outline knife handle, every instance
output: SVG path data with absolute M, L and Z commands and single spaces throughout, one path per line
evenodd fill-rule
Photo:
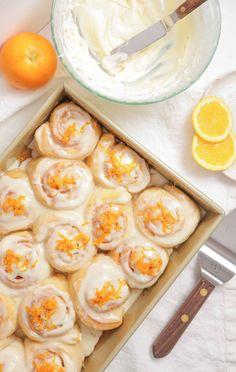
M 201 279 L 184 303 L 175 314 L 166 327 L 162 331 L 155 341 L 153 345 L 153 354 L 155 358 L 161 358 L 165 356 L 173 349 L 175 345 L 189 325 L 215 287 L 211 283 L 204 279 Z
M 178 7 L 175 12 L 177 15 L 180 20 L 192 12 L 197 8 L 203 4 L 203 3 L 207 1 L 208 0 L 186 0 L 183 4 Z

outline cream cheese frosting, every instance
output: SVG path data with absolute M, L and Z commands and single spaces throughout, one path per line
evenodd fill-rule
M 62 48 L 61 52 L 70 66 L 78 75 L 83 83 L 93 89 L 94 88 L 102 94 L 122 98 L 127 97 L 127 100 L 137 97 L 155 96 L 158 90 L 167 90 L 169 85 L 175 82 L 180 78 L 180 74 L 189 62 L 189 48 L 191 36 L 191 32 L 194 22 L 187 18 L 174 27 L 165 38 L 125 60 L 121 59 L 115 63 L 107 63 L 107 57 L 113 49 L 169 14 L 182 2 L 177 0 L 148 0 L 60 0 L 58 4 L 58 18 L 60 18 L 60 27 L 56 25 L 56 37 Z

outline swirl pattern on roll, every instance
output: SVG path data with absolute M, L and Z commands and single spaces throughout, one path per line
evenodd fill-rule
M 34 235 L 37 241 L 44 243 L 48 259 L 51 265 L 56 269 L 63 272 L 72 272 L 82 268 L 89 262 L 96 253 L 96 250 L 93 244 L 90 230 L 87 223 L 83 220 L 79 214 L 72 212 L 59 212 L 56 214 L 48 214 L 41 217 L 35 222 L 33 229 Z
M 71 159 L 83 159 L 89 155 L 95 148 L 101 134 L 101 128 L 95 119 L 91 117 L 91 115 L 75 104 L 71 102 L 67 103 L 63 103 L 56 107 L 52 112 L 49 121 L 41 125 L 35 132 L 35 144 L 40 154 L 49 157 L 57 157 Z
M 44 254 L 44 250 L 41 244 L 37 243 L 34 239 L 31 232 L 27 231 L 23 231 L 10 234 L 4 237 L 0 242 L 0 280 L 8 287 L 18 289 L 27 288 L 49 276 L 51 271 Z
M 114 260 L 109 257 L 102 254 L 99 254 L 86 269 L 83 269 L 72 275 L 70 282 L 71 292 L 79 319 L 88 327 L 100 330 L 105 330 L 117 328 L 122 323 L 123 319 L 124 308 L 122 307 L 129 295 L 129 289 L 126 282 L 124 273 Z
M 106 250 L 114 249 L 124 237 L 127 231 L 128 219 L 127 214 L 124 207 L 117 204 L 106 203 L 106 204 L 101 205 L 94 210 L 92 222 L 93 228 L 94 243 L 97 247 L 101 249 Z
M 88 158 L 87 162 L 90 167 L 95 179 L 97 183 L 105 187 L 112 188 L 119 186 L 123 186 L 131 193 L 137 193 L 144 189 L 150 183 L 150 175 L 148 166 L 144 159 L 142 158 L 130 148 L 120 143 L 116 143 L 115 138 L 112 134 L 104 134 L 101 138 L 93 154 Z
M 40 202 L 53 209 L 72 209 L 77 207 L 83 203 L 93 189 L 93 179 L 90 171 L 86 165 L 82 161 L 76 160 L 66 160 L 62 159 L 60 160 L 48 158 L 40 158 L 31 161 L 28 166 L 28 172 L 31 183 L 36 195 Z
M 147 288 L 153 285 L 163 273 L 168 263 L 169 257 L 165 249 L 159 247 L 153 243 L 145 239 L 139 238 L 137 239 L 133 238 L 123 243 L 114 253 L 114 257 L 121 266 L 125 274 L 127 282 L 131 288 L 136 288 L 138 289 Z
M 8 338 L 3 339 L 5 340 L 0 341 L 0 371 L 7 372 L 17 372 L 21 371 L 23 372 L 25 371 L 25 367 L 24 350 L 23 344 L 21 339 L 17 337 L 13 336 L 12 336 Z
M 89 200 L 86 208 L 85 219 L 91 222 L 91 227 L 93 235 L 94 243 L 99 249 L 106 250 L 111 250 L 118 246 L 128 233 L 129 226 L 130 222 L 131 206 L 129 202 L 131 200 L 131 196 L 124 188 L 117 188 L 117 190 L 97 188 Z
M 11 335 L 15 332 L 17 325 L 17 305 L 14 300 L 6 296 L 2 295 L 0 295 L 0 339 L 4 339 L 7 337 Z
M 75 321 L 75 314 L 72 302 L 68 293 L 67 283 L 65 278 L 57 276 L 52 278 L 36 288 L 33 292 L 27 295 L 23 300 L 20 307 L 19 316 L 19 323 L 24 333 L 31 339 L 39 342 L 43 342 L 52 337 L 62 336 L 70 330 L 72 329 Z
M 32 189 L 29 182 L 27 175 L 24 171 L 18 169 L 5 172 L 0 178 L 0 233 L 3 234 L 13 231 L 25 229 L 30 227 L 35 218 L 37 214 L 37 202 Z
M 70 345 L 63 343 L 59 340 L 53 342 L 38 343 L 27 340 L 25 342 L 25 349 L 26 367 L 27 371 L 31 372 L 35 371 L 60 372 L 77 372 L 81 371 L 84 359 L 84 355 L 82 350 L 80 344 L 74 345 Z
M 160 246 L 167 248 L 176 246 L 182 243 L 192 234 L 200 220 L 200 213 L 199 209 L 193 200 L 192 200 L 185 194 L 182 191 L 171 185 L 165 185 L 163 189 L 157 187 L 153 187 L 145 190 L 138 196 L 134 202 L 134 212 L 137 224 L 141 232 Z

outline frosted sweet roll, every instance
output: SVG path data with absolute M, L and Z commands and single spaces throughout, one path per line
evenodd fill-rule
M 146 190 L 141 193 L 134 202 L 135 217 L 138 226 L 143 234 L 161 246 L 167 248 L 176 246 L 182 243 L 192 234 L 200 220 L 200 211 L 196 204 L 184 193 L 172 185 L 166 185 L 162 188 L 157 187 L 153 187 Z
M 3 372 L 26 372 L 25 368 L 24 349 L 22 340 L 20 338 L 13 336 L 12 336 L 8 338 L 3 339 L 5 340 L 0 341 L 0 371 Z
M 28 166 L 28 174 L 32 184 L 35 193 L 40 202 L 51 208 L 58 209 L 73 209 L 83 203 L 93 188 L 93 179 L 90 171 L 86 165 L 80 160 L 66 160 L 62 159 L 60 160 L 48 158 L 39 158 L 31 161 Z
M 112 252 L 114 258 L 121 266 L 125 274 L 127 282 L 131 288 L 136 288 L 138 289 L 147 288 L 153 285 L 163 273 L 169 261 L 169 257 L 165 249 L 159 247 L 155 244 L 145 239 L 140 238 L 133 238 L 124 242 L 114 253 Z
M 51 271 L 50 267 L 45 257 L 44 250 L 41 244 L 37 243 L 29 231 L 23 231 L 10 234 L 4 237 L 0 242 L 0 280 L 8 287 L 18 289 L 27 288 L 49 276 Z
M 113 259 L 102 254 L 99 254 L 88 267 L 81 270 L 73 274 L 70 280 L 71 291 L 77 313 L 79 318 L 87 327 L 102 330 L 107 330 L 116 328 L 122 324 L 124 311 L 123 305 L 129 296 L 129 289 L 123 272 Z
M 54 342 L 37 343 L 26 339 L 25 344 L 25 351 L 26 367 L 27 371 L 41 372 L 79 372 L 81 371 L 84 359 L 84 355 L 82 350 L 80 344 L 74 345 L 70 345 L 60 342 L 59 340 Z
M 81 108 L 77 105 L 71 102 L 67 103 L 63 103 L 56 107 L 52 112 L 49 121 L 40 126 L 35 133 L 35 141 L 36 147 L 41 155 L 52 157 L 57 157 L 71 159 L 83 159 L 89 155 L 94 149 L 98 141 L 101 134 L 101 129 L 97 121 Z
M 26 335 L 31 339 L 39 342 L 43 342 L 53 337 L 63 336 L 67 332 L 72 329 L 75 321 L 75 313 L 68 291 L 66 279 L 60 276 L 52 277 L 52 278 L 36 288 L 33 292 L 29 293 L 24 299 L 21 304 L 19 314 L 19 321 L 21 328 Z
M 123 240 L 128 233 L 130 221 L 131 208 L 129 202 L 131 199 L 131 195 L 122 188 L 118 188 L 115 190 L 103 189 L 97 188 L 89 200 L 86 210 L 86 220 L 91 221 L 94 243 L 99 249 L 106 250 L 112 250 Z
M 117 143 L 113 134 L 104 134 L 101 138 L 95 150 L 87 161 L 97 183 L 108 188 L 114 188 L 118 186 L 123 186 L 131 193 L 137 193 L 144 189 L 150 183 L 150 175 L 147 163 L 136 153 L 130 148 L 121 143 Z
M 4 339 L 9 336 L 13 334 L 15 332 L 17 325 L 17 305 L 14 300 L 9 297 L 0 294 L 0 339 Z
M 4 234 L 13 231 L 29 228 L 34 220 L 38 212 L 37 202 L 32 189 L 29 182 L 27 175 L 24 171 L 17 169 L 7 171 L 1 175 L 0 180 L 0 234 Z
M 72 212 L 59 212 L 57 213 L 44 215 L 39 218 L 34 225 L 33 230 L 35 238 L 38 242 L 43 242 L 46 250 L 47 257 L 51 265 L 56 269 L 63 272 L 72 272 L 82 268 L 89 262 L 96 253 L 96 250 L 93 244 L 90 230 L 87 223 L 83 220 L 79 214 Z

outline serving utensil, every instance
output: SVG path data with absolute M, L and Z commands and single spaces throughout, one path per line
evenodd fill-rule
M 236 210 L 233 210 L 223 221 L 208 240 L 204 246 L 199 250 L 198 258 L 201 270 L 201 278 L 199 282 L 183 304 L 175 314 L 170 321 L 157 338 L 153 345 L 153 354 L 155 358 L 160 358 L 166 356 L 174 347 L 195 316 L 216 286 L 225 284 L 227 282 L 236 274 Z
M 178 7 L 175 11 L 163 19 L 150 26 L 150 27 L 136 35 L 111 51 L 111 55 L 120 54 L 124 55 L 127 58 L 132 55 L 144 49 L 158 40 L 166 36 L 166 35 L 178 21 L 182 19 L 192 12 L 208 0 L 186 0 L 183 4 Z

